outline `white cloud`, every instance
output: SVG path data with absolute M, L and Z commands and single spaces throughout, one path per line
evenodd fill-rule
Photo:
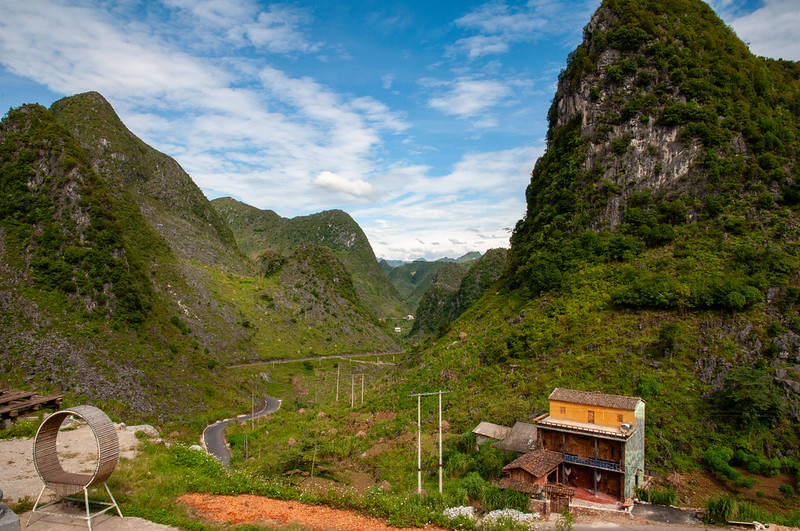
M 429 106 L 446 114 L 467 118 L 477 116 L 486 110 L 499 104 L 509 97 L 512 93 L 511 89 L 505 84 L 495 80 L 485 80 L 465 78 L 459 78 L 447 86 L 447 92 L 438 97 L 433 98 L 429 100 Z
M 376 195 L 376 191 L 371 184 L 361 179 L 349 179 L 334 173 L 327 171 L 323 171 L 316 176 L 313 181 L 314 185 L 331 191 L 344 193 L 355 197 L 364 198 L 371 198 Z
M 115 18 L 121 8 L 139 12 L 129 5 L 110 10 L 99 0 L 83 0 L 77 6 L 65 0 L 8 3 L 0 20 L 0 61 L 8 70 L 36 81 L 63 95 L 95 89 L 107 97 L 127 125 L 146 142 L 175 157 L 210 198 L 229 194 L 257 207 L 278 209 L 282 215 L 303 214 L 346 205 L 371 239 L 377 253 L 387 256 L 430 256 L 436 241 L 435 254 L 457 256 L 471 250 L 508 245 L 508 233 L 502 228 L 514 225 L 524 213 L 524 191 L 538 151 L 529 147 L 463 155 L 449 170 L 437 170 L 416 158 L 407 159 L 389 152 L 388 143 L 403 144 L 405 157 L 419 157 L 446 151 L 443 147 L 421 144 L 419 128 L 412 137 L 410 117 L 372 96 L 339 92 L 317 79 L 279 69 L 270 53 L 311 53 L 316 45 L 303 32 L 309 13 L 284 6 L 263 9 L 253 2 L 166 0 L 159 7 L 170 14 L 158 23 Z M 490 111 L 509 103 L 517 87 L 513 81 L 463 75 L 451 81 L 425 80 L 420 84 L 429 94 L 421 102 L 447 115 L 472 120 L 478 128 L 498 123 Z M 257 58 L 243 56 L 239 47 L 260 45 Z M 388 74 L 380 80 L 388 90 L 395 85 L 395 75 Z
M 510 6 L 504 1 L 493 1 L 482 5 L 454 21 L 455 25 L 465 30 L 477 32 L 476 36 L 461 38 L 448 49 L 448 55 L 465 54 L 471 59 L 492 54 L 508 53 L 511 43 L 530 42 L 560 34 L 572 27 L 571 20 L 577 17 L 588 19 L 598 3 L 593 0 L 585 0 L 581 2 L 565 2 L 561 0 L 531 0 L 521 6 Z
M 737 4 L 730 2 L 718 2 L 717 6 L 721 14 L 734 29 L 739 37 L 748 43 L 752 52 L 758 55 L 796 61 L 800 60 L 800 40 L 798 40 L 798 28 L 800 28 L 800 4 L 795 0 L 765 0 L 764 5 L 760 8 L 750 13 L 740 16 L 730 15 L 728 11 L 738 8 Z
M 492 54 L 500 54 L 509 51 L 509 40 L 503 36 L 493 35 L 479 35 L 460 39 L 448 50 L 448 55 L 465 54 L 471 59 Z
M 311 22 L 311 15 L 307 10 L 287 4 L 272 4 L 262 11 L 260 5 L 249 0 L 242 0 L 234 2 L 227 0 L 162 0 L 166 6 L 179 10 L 179 13 L 187 15 L 186 19 L 195 32 L 201 32 L 202 36 L 195 34 L 198 38 L 194 45 L 210 47 L 220 46 L 220 40 L 224 40 L 227 46 L 233 44 L 241 46 L 250 45 L 275 53 L 312 53 L 318 51 L 322 45 L 308 40 L 303 28 Z
M 248 40 L 257 47 L 263 47 L 274 53 L 286 53 L 296 51 L 308 53 L 320 50 L 320 45 L 308 42 L 304 35 L 297 29 L 309 20 L 309 16 L 306 12 L 294 7 L 286 5 L 273 4 L 269 6 L 268 10 L 260 13 L 256 22 L 242 26 Z
M 474 250 L 484 251 L 496 247 L 509 247 L 509 229 L 525 214 L 524 190 L 530 179 L 530 172 L 537 157 L 543 153 L 543 147 L 522 147 L 508 150 L 467 154 L 454 165 L 450 173 L 440 176 L 429 176 L 431 169 L 423 166 L 401 166 L 393 168 L 382 177 L 380 186 L 385 198 L 382 205 L 355 206 L 350 213 L 360 224 L 371 242 L 376 255 L 411 260 L 422 256 L 431 259 L 447 256 L 456 257 Z M 431 242 L 446 242 L 433 251 Z

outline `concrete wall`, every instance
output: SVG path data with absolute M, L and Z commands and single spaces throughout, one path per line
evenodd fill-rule
M 638 476 L 640 485 L 644 475 L 645 439 L 645 402 L 640 402 L 635 410 L 636 426 L 634 432 L 629 438 L 625 447 L 625 459 L 624 464 L 625 478 L 624 493 L 626 498 L 634 496 Z

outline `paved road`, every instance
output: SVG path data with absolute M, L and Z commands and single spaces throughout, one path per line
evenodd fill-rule
M 325 359 L 341 359 L 361 357 L 375 357 L 404 354 L 406 350 L 401 350 L 394 352 L 370 353 L 340 354 L 319 356 L 295 358 L 289 358 L 269 360 L 227 366 L 230 368 L 238 368 L 272 364 L 279 364 L 297 362 L 322 360 Z
M 232 457 L 224 439 L 224 434 L 228 423 L 234 421 L 238 422 L 250 420 L 277 411 L 280 407 L 282 401 L 266 395 L 263 409 L 251 415 L 242 415 L 232 419 L 225 419 L 209 426 L 204 430 L 202 436 L 204 446 L 207 452 L 215 456 L 227 467 Z

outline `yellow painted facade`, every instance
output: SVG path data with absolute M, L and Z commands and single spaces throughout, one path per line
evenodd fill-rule
M 612 428 L 618 428 L 623 423 L 629 423 L 633 426 L 635 426 L 634 410 L 625 410 L 591 405 L 570 403 L 550 400 L 550 418 L 553 420 L 561 420 L 582 423 L 589 423 Z

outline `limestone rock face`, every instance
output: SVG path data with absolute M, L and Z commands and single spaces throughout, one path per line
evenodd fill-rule
M 626 111 L 626 105 L 656 86 L 659 74 L 644 67 L 642 76 L 627 75 L 617 82 L 608 83 L 608 70 L 623 61 L 633 61 L 632 55 L 615 48 L 608 48 L 598 53 L 594 71 L 584 74 L 578 81 L 560 81 L 553 103 L 556 114 L 555 127 L 563 126 L 576 116 L 581 116 L 581 136 L 589 143 L 582 170 L 592 173 L 597 187 L 609 187 L 618 192 L 609 196 L 604 212 L 595 222 L 595 229 L 613 229 L 621 223 L 627 197 L 632 193 L 646 189 L 656 191 L 668 187 L 672 187 L 688 174 L 702 152 L 701 144 L 696 139 L 687 143 L 679 139 L 680 126 L 659 124 L 652 109 L 652 114 Z M 595 35 L 604 34 L 616 14 L 605 8 L 600 8 L 585 29 L 582 46 L 587 50 L 597 52 L 598 45 L 595 41 Z M 675 102 L 685 103 L 686 99 L 676 87 L 666 89 Z M 650 83 L 640 82 L 645 77 L 650 77 Z

